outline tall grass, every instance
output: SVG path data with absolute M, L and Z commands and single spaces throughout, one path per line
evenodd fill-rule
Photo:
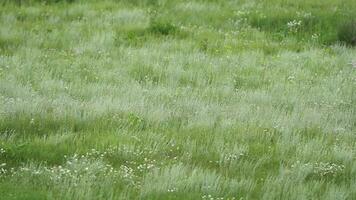
M 346 44 L 342 37 L 352 38 L 354 32 L 337 29 L 354 17 L 355 4 L 352 0 L 302 1 L 187 1 L 183 0 L 133 1 L 110 0 L 100 1 L 34 1 L 1 1 L 0 14 L 0 197 L 4 199 L 267 199 L 356 199 L 355 129 L 356 122 L 355 70 L 352 64 L 355 60 L 355 48 Z

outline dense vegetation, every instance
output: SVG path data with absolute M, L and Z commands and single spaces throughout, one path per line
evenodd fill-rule
M 46 0 L 1 0 L 0 5 L 0 199 L 165 199 L 299 199 L 356 199 L 356 48 L 356 1 L 346 0 L 194 0 Z

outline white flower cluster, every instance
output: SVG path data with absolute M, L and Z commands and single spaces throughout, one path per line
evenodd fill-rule
M 3 167 L 7 166 L 6 165 L 6 163 L 1 163 L 0 166 L 0 176 L 7 173 L 7 169 Z
M 48 177 L 52 182 L 57 183 L 70 180 L 74 184 L 72 185 L 77 185 L 83 178 L 87 179 L 94 180 L 101 177 L 116 177 L 118 173 L 111 165 L 106 164 L 102 160 L 98 159 L 94 159 L 84 156 L 79 156 L 75 154 L 75 155 L 67 159 L 66 163 L 62 166 L 60 165 L 51 167 L 41 166 L 37 166 L 29 165 L 31 166 L 20 167 L 18 171 L 14 171 L 12 175 L 21 176 L 39 176 Z
M 304 169 L 309 169 L 310 173 L 321 177 L 332 176 L 334 177 L 338 174 L 342 172 L 345 168 L 345 166 L 343 165 L 339 165 L 334 163 L 326 162 L 309 163 L 305 163 L 303 164 L 299 162 L 301 161 L 298 161 L 290 167 L 293 169 L 297 169 L 295 168 Z
M 125 161 L 125 164 L 120 166 L 119 172 L 119 176 L 126 182 L 130 185 L 137 188 L 141 187 L 141 183 L 139 180 L 140 175 L 144 174 L 153 169 L 158 168 L 156 162 L 156 160 L 152 160 L 148 158 L 144 158 L 143 160 L 135 161 Z
M 234 15 L 239 17 L 243 16 L 244 17 L 249 15 L 250 13 L 250 11 L 248 10 L 238 10 L 234 12 Z
M 289 31 L 292 32 L 298 32 L 298 31 L 302 25 L 302 21 L 300 20 L 295 20 L 288 22 L 287 25 Z
M 137 177 L 134 173 L 134 169 L 130 167 L 125 165 L 121 165 L 119 169 L 119 176 L 128 184 L 132 186 L 140 186 L 140 184 L 141 183 L 137 182 Z
M 243 155 L 244 157 L 244 153 L 231 153 L 224 155 L 224 156 L 222 160 L 222 162 L 229 162 L 234 161 L 240 159 Z
M 0 161 L 0 176 L 7 173 L 7 169 L 5 168 L 6 164 L 7 163 L 1 163 Z M 0 157 L 1 155 L 6 153 L 5 149 L 1 148 L 0 149 Z
M 92 149 L 86 153 L 81 155 L 75 154 L 72 156 L 65 156 L 65 163 L 62 165 L 51 166 L 51 167 L 40 165 L 30 164 L 15 169 L 7 170 L 5 167 L 6 163 L 0 163 L 0 175 L 10 175 L 14 177 L 22 178 L 26 177 L 29 179 L 47 180 L 51 183 L 59 186 L 64 182 L 69 183 L 73 186 L 84 184 L 83 181 L 90 181 L 94 184 L 100 182 L 99 180 L 113 179 L 113 182 L 119 181 L 123 181 L 134 187 L 140 187 L 141 185 L 139 177 L 149 171 L 157 168 L 158 164 L 155 160 L 151 158 L 154 154 L 153 150 L 136 148 L 129 146 L 123 146 L 121 147 L 111 147 L 103 151 L 99 151 L 95 149 Z M 110 164 L 107 164 L 106 159 L 117 156 L 118 155 L 127 158 L 125 164 L 121 165 L 119 169 L 115 170 Z M 4 149 L 0 147 L 0 155 L 6 152 Z
M 156 162 L 155 160 L 151 160 L 147 158 L 144 158 L 144 162 L 138 165 L 137 168 L 140 172 L 146 172 L 146 171 L 154 168 L 155 166 L 155 162 Z
M 299 12 L 297 11 L 296 13 L 299 18 L 312 18 L 313 17 L 312 13 L 308 12 Z
M 319 162 L 321 163 L 316 163 L 314 166 L 314 173 L 319 174 L 321 176 L 327 176 L 332 175 L 330 176 L 335 176 L 339 173 L 343 171 L 345 167 L 344 165 L 338 165 L 334 163 L 327 163 Z
M 95 149 L 91 149 L 90 151 L 83 155 L 81 156 L 83 157 L 98 158 L 103 158 L 108 155 L 111 155 L 115 153 L 115 149 L 113 148 L 109 148 L 104 151 L 102 151 L 102 152 Z
M 170 194 L 171 193 L 178 191 L 178 189 L 176 188 L 171 188 L 167 190 Z
M 312 41 L 313 39 L 314 41 L 319 39 L 320 38 L 320 34 L 319 33 L 315 33 L 310 37 L 312 37 Z
M 125 165 L 121 165 L 120 168 L 119 172 L 123 178 L 132 180 L 133 179 L 135 175 L 134 174 L 134 170 L 132 168 Z
M 147 148 L 143 148 L 143 149 L 127 146 L 121 146 L 123 147 L 116 148 L 114 151 L 117 153 L 123 154 L 130 157 L 140 157 L 149 156 L 155 153 L 152 149 Z

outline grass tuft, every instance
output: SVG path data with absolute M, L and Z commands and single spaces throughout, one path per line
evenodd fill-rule
M 339 41 L 340 41 L 346 44 L 346 45 L 355 46 L 356 46 L 356 21 L 349 21 L 351 22 L 347 22 L 341 25 L 338 31 L 338 37 Z

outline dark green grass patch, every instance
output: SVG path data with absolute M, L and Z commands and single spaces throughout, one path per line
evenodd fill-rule
M 143 28 L 131 27 L 121 28 L 117 29 L 115 38 L 115 42 L 116 46 L 121 46 L 121 45 L 138 47 L 143 46 L 147 42 L 156 40 L 162 37 L 171 37 L 175 38 L 180 39 L 187 37 L 188 33 L 184 32 L 179 28 L 171 23 L 167 21 L 158 21 L 156 20 L 151 22 L 147 28 Z
M 21 44 L 23 42 L 21 38 L 17 37 L 5 37 L 0 35 L 0 55 L 13 55 L 16 51 L 17 49 Z
M 149 12 L 149 24 L 145 27 L 137 27 L 132 25 L 121 27 L 116 28 L 115 42 L 117 46 L 124 45 L 133 46 L 138 47 L 149 41 L 156 40 L 164 38 L 173 38 L 182 39 L 186 38 L 189 34 L 188 32 L 184 31 L 170 20 L 165 18 L 161 13 L 156 13 L 159 12 L 155 10 Z
M 6 180 L 0 180 L 0 195 L 2 200 L 45 200 L 47 199 L 47 195 L 46 191 L 39 189 L 37 186 L 29 184 L 20 184 L 17 182 L 9 182 L 9 181 L 5 179 Z
M 352 13 L 352 7 L 356 6 L 350 2 L 344 5 L 339 2 L 334 2 L 330 5 L 322 4 L 318 1 L 307 5 L 305 1 L 292 2 L 288 1 L 283 3 L 277 4 L 263 3 L 263 9 L 252 10 L 251 13 L 245 14 L 246 17 L 249 24 L 260 29 L 260 30 L 272 33 L 273 37 L 278 40 L 282 40 L 287 37 L 292 37 L 296 38 L 300 41 L 308 41 L 317 40 L 318 43 L 323 44 L 332 44 L 345 39 L 338 37 L 338 27 L 348 21 L 350 16 L 355 17 Z M 349 24 L 340 29 L 342 33 L 343 37 L 347 37 L 350 43 L 350 36 L 347 36 L 345 27 L 351 28 Z M 326 8 L 323 9 L 319 9 L 318 5 Z M 334 8 L 339 7 L 339 10 Z
M 80 147 L 75 147 L 71 137 L 66 137 L 68 138 L 61 141 L 53 142 L 49 141 L 44 138 L 43 139 L 35 138 L 31 140 L 15 143 L 6 143 L 1 145 L 6 148 L 6 155 L 4 156 L 4 160 L 7 164 L 8 167 L 18 167 L 20 164 L 30 162 L 36 162 L 48 164 L 52 165 L 55 164 L 59 164 L 63 163 L 65 155 L 70 155 L 75 153 Z
M 167 21 L 163 20 L 161 20 L 153 19 L 152 21 L 151 19 L 150 27 L 149 25 L 148 31 L 154 34 L 165 35 L 163 36 L 171 35 L 175 35 L 179 32 L 179 28 L 171 23 Z
M 147 31 L 146 29 L 136 28 L 130 28 L 127 30 L 120 30 L 120 29 L 116 31 L 115 41 L 115 45 L 118 46 L 124 45 L 127 46 L 133 46 L 137 47 L 138 46 L 142 46 L 148 39 Z
M 344 23 L 340 26 L 338 30 L 338 39 L 342 42 L 348 45 L 352 46 L 356 46 L 356 20 L 355 20 Z
M 0 119 L 0 134 L 10 133 L 17 137 L 25 137 L 50 135 L 59 131 L 66 132 L 71 132 L 92 131 L 97 132 L 104 130 L 112 130 L 119 129 L 123 127 L 129 127 L 134 130 L 144 130 L 149 127 L 149 124 L 142 118 L 131 113 L 126 114 L 122 113 L 118 113 L 108 114 L 92 118 L 79 117 L 80 115 L 76 117 L 72 116 L 60 117 L 56 117 L 55 114 L 49 114 L 44 117 L 40 114 L 30 115 L 26 115 L 22 113 L 19 113 Z

